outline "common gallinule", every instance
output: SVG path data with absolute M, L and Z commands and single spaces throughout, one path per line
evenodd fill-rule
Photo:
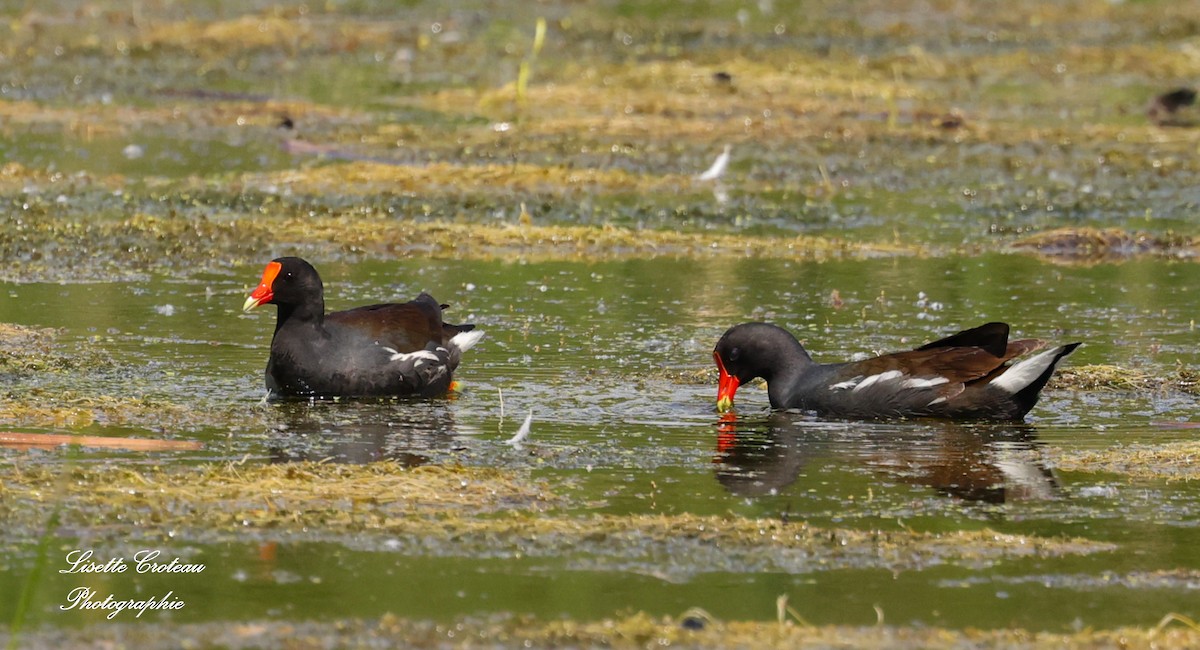
M 407 303 L 378 304 L 325 314 L 322 282 L 316 270 L 305 260 L 295 257 L 280 257 L 267 264 L 260 283 L 243 304 L 244 312 L 263 304 L 277 304 L 277 321 L 266 371 L 266 385 L 272 397 L 356 397 L 406 395 L 435 396 L 451 389 L 451 375 L 462 355 L 484 335 L 472 325 L 451 325 L 442 321 L 443 306 L 426 292 Z
M 856 362 L 827 364 L 815 363 L 794 336 L 780 327 L 764 323 L 745 323 L 729 329 L 717 343 L 713 353 L 719 371 L 718 410 L 730 410 L 738 386 L 759 376 L 766 380 L 771 408 L 808 410 L 824 416 L 855 418 L 922 417 L 986 420 L 1020 420 L 1033 406 L 1060 359 L 1071 353 L 1080 343 L 1069 343 L 1009 364 L 1010 360 L 1043 347 L 1045 342 L 1034 339 L 1008 341 L 1009 325 L 993 322 L 949 336 L 911 351 L 888 354 Z

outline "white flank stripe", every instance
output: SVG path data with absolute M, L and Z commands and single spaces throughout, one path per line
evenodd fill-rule
M 899 370 L 891 370 L 878 374 L 869 376 L 856 386 L 854 387 L 853 391 L 858 392 L 878 382 L 889 381 L 901 377 L 904 373 Z
M 945 396 L 940 396 L 928 402 L 927 406 L 932 406 L 938 404 L 943 403 L 948 401 Z
M 532 416 L 532 408 L 523 423 L 513 437 L 506 441 L 506 444 L 517 446 L 521 444 L 529 435 L 531 430 Z
M 484 332 L 479 330 L 474 330 L 467 332 L 463 332 L 456 335 L 448 342 L 450 346 L 458 348 L 461 352 L 465 352 L 475 345 L 484 336 Z
M 1014 394 L 1025 388 L 1045 372 L 1054 362 L 1057 356 L 1062 353 L 1062 346 L 1041 353 L 1013 365 L 996 379 L 992 381 L 990 385 Z
M 406 361 L 412 359 L 417 360 L 415 365 L 420 366 L 422 361 L 440 362 L 440 358 L 433 352 L 421 350 L 406 354 L 398 353 L 395 349 L 385 347 L 384 349 L 392 353 L 388 361 Z
M 862 378 L 862 376 L 858 376 L 854 378 L 834 384 L 829 387 L 830 390 L 841 390 L 854 388 Z
M 948 379 L 944 377 L 935 377 L 930 379 L 914 378 L 909 378 L 904 380 L 901 384 L 902 388 L 913 388 L 917 389 L 924 388 L 929 388 L 943 384 L 948 383 Z

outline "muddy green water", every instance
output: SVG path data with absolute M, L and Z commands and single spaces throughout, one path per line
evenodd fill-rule
M 64 553 L 82 545 L 102 557 L 131 555 L 146 544 L 136 539 L 111 540 L 98 531 L 60 531 L 34 597 L 28 625 L 73 626 L 102 623 L 102 614 L 59 611 L 71 589 L 82 585 L 135 598 L 173 592 L 187 607 L 154 620 L 209 621 L 322 619 L 383 614 L 446 620 L 469 614 L 511 612 L 589 620 L 635 610 L 672 615 L 697 605 L 719 617 L 772 619 L 781 593 L 812 623 L 872 624 L 879 606 L 889 623 L 1066 630 L 1085 626 L 1148 625 L 1196 598 L 1195 567 L 1200 565 L 1200 485 L 1056 470 L 1046 452 L 1188 439 L 1191 433 L 1151 423 L 1192 418 L 1196 399 L 1187 395 L 1049 391 L 1023 426 L 829 422 L 769 413 L 764 390 L 751 386 L 740 391 L 736 423 L 720 428 L 712 405 L 716 386 L 679 378 L 711 365 L 711 346 L 726 326 L 748 319 L 768 319 L 793 329 L 820 360 L 904 347 L 988 320 L 1009 319 L 1018 335 L 1087 342 L 1068 363 L 1110 363 L 1155 371 L 1197 362 L 1192 322 L 1200 265 L 1152 260 L 1087 267 L 1059 267 L 1021 256 L 987 255 L 975 258 L 895 259 L 808 264 L 757 260 L 646 260 L 594 263 L 521 263 L 415 260 L 320 264 L 331 309 L 428 290 L 452 305 L 452 318 L 476 323 L 488 333 L 457 375 L 466 387 L 457 399 L 424 402 L 260 405 L 262 373 L 274 317 L 272 308 L 242 315 L 239 306 L 261 267 L 245 266 L 217 275 L 154 277 L 123 283 L 5 285 L 0 321 L 64 329 L 60 345 L 106 349 L 112 361 L 64 375 L 40 374 L 5 377 L 6 400 L 32 390 L 139 396 L 172 401 L 204 417 L 91 425 L 81 433 L 179 437 L 205 441 L 203 451 L 168 454 L 0 450 L 3 463 L 174 463 L 243 459 L 252 463 L 304 458 L 361 462 L 379 458 L 530 469 L 574 502 L 577 512 L 733 514 L 856 528 L 939 530 L 989 528 L 1003 532 L 1077 536 L 1117 544 L 1116 551 L 1056 559 L 934 563 L 898 571 L 871 560 L 832 567 L 794 554 L 746 559 L 695 546 L 677 556 L 640 548 L 528 546 L 486 552 L 371 534 L 290 536 L 269 554 L 270 531 L 255 531 L 236 543 L 186 535 L 161 548 L 166 556 L 207 565 L 200 575 L 59 575 Z M 1 540 L 0 594 L 19 593 L 34 566 L 36 540 L 16 534 Z M 533 433 L 520 449 L 503 444 L 531 410 Z M 15 599 L 0 597 L 0 621 L 14 617 Z

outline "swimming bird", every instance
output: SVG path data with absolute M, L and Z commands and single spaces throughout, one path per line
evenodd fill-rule
M 484 334 L 472 325 L 454 325 L 442 322 L 442 311 L 446 307 L 424 292 L 411 302 L 379 304 L 326 313 L 322 281 L 314 267 L 299 257 L 280 257 L 267 264 L 259 284 L 245 301 L 242 309 L 247 312 L 263 304 L 277 305 L 277 320 L 266 371 L 266 386 L 271 397 L 304 397 L 311 398 L 415 395 L 434 396 L 446 393 L 452 386 L 452 374 L 460 362 L 462 353 L 474 346 Z
M 935 417 L 962 420 L 1020 420 L 1030 411 L 1060 360 L 1078 348 L 1079 342 L 1062 345 L 1023 359 L 1017 358 L 1040 349 L 1046 344 L 1038 339 L 1008 340 L 1009 325 L 995 321 L 946 337 L 911 351 L 891 353 L 856 362 L 823 364 L 815 362 L 792 334 L 777 326 L 764 323 L 745 323 L 729 329 L 716 344 L 713 355 L 719 371 L 718 410 L 730 411 L 738 386 L 758 377 L 766 379 L 772 409 L 803 409 L 824 416 L 851 418 Z

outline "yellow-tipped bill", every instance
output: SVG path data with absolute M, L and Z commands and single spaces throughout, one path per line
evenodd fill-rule
M 728 373 L 726 369 L 723 361 L 718 353 L 714 351 L 714 359 L 718 367 L 719 373 L 719 381 L 717 399 L 716 403 L 718 412 L 724 413 L 732 410 L 734 396 L 740 384 L 740 380 L 735 376 Z
M 282 267 L 280 263 L 272 261 L 268 263 L 265 269 L 260 283 L 244 302 L 242 311 L 247 312 L 257 307 L 262 304 L 270 302 L 274 298 L 273 287 L 274 282 Z

